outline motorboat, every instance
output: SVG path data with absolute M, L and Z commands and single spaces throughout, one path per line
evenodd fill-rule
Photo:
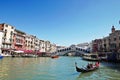
M 59 58 L 59 56 L 58 55 L 55 55 L 51 56 L 51 58 Z
M 97 55 L 99 54 L 95 54 L 87 53 L 89 54 L 84 54 L 82 58 L 82 59 L 90 61 L 100 61 L 102 59 Z

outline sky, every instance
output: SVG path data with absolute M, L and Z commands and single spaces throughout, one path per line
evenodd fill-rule
M 37 36 L 39 39 L 46 40 L 50 41 L 50 42 L 60 46 L 69 46 L 73 44 L 78 44 L 87 42 L 91 42 L 92 40 L 102 38 L 108 36 L 111 31 L 111 27 L 114 25 L 117 30 L 120 30 L 120 26 L 119 22 L 120 18 L 120 0 L 0 0 L 0 23 L 5 23 L 9 24 L 13 26 L 17 29 L 27 33 L 33 35 Z

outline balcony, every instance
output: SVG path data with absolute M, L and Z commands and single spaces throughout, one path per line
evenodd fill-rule
M 8 45 L 2 45 L 1 50 L 12 50 L 13 49 L 12 46 Z
M 5 44 L 12 44 L 10 41 L 2 40 L 2 43 Z
M 15 45 L 23 45 L 23 43 L 20 43 L 16 42 Z

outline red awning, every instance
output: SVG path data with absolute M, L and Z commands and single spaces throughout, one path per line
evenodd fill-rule
M 30 54 L 34 52 L 33 50 L 24 50 L 24 53 Z

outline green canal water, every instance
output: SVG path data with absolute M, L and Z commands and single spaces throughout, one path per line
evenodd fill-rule
M 57 59 L 52 59 L 48 57 L 30 58 L 9 58 L 11 57 L 7 58 L 0 59 L 0 80 L 120 80 L 120 64 L 111 63 L 101 62 L 100 68 L 98 70 L 86 73 L 80 73 L 76 72 L 74 63 L 77 62 L 79 67 L 83 67 L 83 66 L 87 65 L 88 61 L 85 61 L 83 60 L 79 57 L 61 57 Z

